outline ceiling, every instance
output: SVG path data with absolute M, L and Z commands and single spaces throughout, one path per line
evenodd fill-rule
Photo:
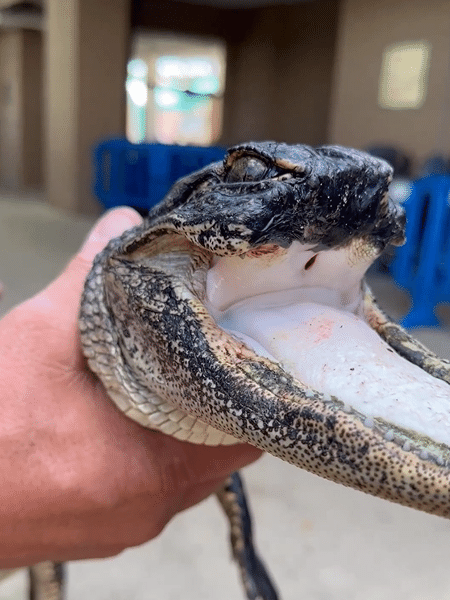
M 240 8 L 238 7 L 247 8 L 275 4 L 293 4 L 312 0 L 178 0 L 186 3 L 190 3 L 202 5 L 217 6 L 223 8 Z M 0 0 L 0 10 L 5 9 L 10 9 L 13 7 L 24 10 L 31 9 L 37 7 L 42 8 L 46 5 L 46 0 L 31 0 L 27 1 L 15 0 Z
M 20 28 L 45 29 L 45 14 L 46 0 L 0 0 L 0 28 Z M 199 5 L 233 9 L 240 8 L 253 8 L 263 6 L 287 4 L 292 4 L 304 2 L 310 2 L 315 0 L 177 0 L 175 1 Z M 134 0 L 134 2 L 139 2 L 139 0 Z M 172 0 L 165 0 L 169 2 Z
M 249 8 L 261 6 L 265 6 L 279 4 L 298 4 L 304 2 L 309 2 L 315 0 L 177 0 L 187 3 L 202 5 L 216 6 L 223 8 Z
M 45 9 L 47 0 L 0 0 L 0 29 L 5 28 L 25 28 L 45 30 L 46 26 L 45 19 Z M 173 1 L 182 2 L 186 4 L 196 4 L 202 6 L 215 6 L 219 8 L 228 8 L 232 9 L 241 8 L 255 8 L 259 6 L 268 6 L 276 4 L 297 4 L 303 2 L 312 2 L 316 0 L 164 0 L 167 2 Z M 138 3 L 140 0 L 131 0 Z
M 37 9 L 35 8 L 41 9 L 45 3 L 45 0 L 34 0 L 26 2 L 18 0 L 0 0 L 0 10 L 11 9 L 9 10 L 24 11 L 32 11 Z

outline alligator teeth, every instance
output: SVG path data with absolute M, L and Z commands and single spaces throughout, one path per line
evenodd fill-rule
M 364 424 L 367 428 L 372 429 L 374 426 L 374 420 L 372 417 L 368 417 L 364 420 Z

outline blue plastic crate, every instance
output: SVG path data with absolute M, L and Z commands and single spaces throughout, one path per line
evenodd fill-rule
M 124 139 L 113 139 L 100 142 L 93 152 L 94 169 L 94 193 L 106 209 L 121 205 L 126 205 L 149 210 L 162 199 L 173 184 L 180 178 L 213 162 L 222 160 L 226 149 L 219 147 L 176 146 L 159 144 L 133 144 Z
M 412 302 L 411 310 L 401 322 L 405 327 L 438 326 L 439 322 L 434 312 L 437 305 L 443 302 L 450 302 L 450 175 L 434 175 L 417 180 L 413 183 L 411 193 L 404 206 L 407 218 L 406 233 L 407 241 L 405 245 L 397 249 L 396 256 L 390 268 L 395 282 L 410 293 Z

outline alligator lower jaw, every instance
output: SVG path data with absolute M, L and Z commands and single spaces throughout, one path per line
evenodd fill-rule
M 234 292 L 227 288 L 228 307 L 224 310 L 209 309 L 220 327 L 241 341 L 258 355 L 268 358 L 290 373 L 305 390 L 306 395 L 317 393 L 326 401 L 334 403 L 347 413 L 352 414 L 368 428 L 374 428 L 381 432 L 386 440 L 396 442 L 403 450 L 417 453 L 421 458 L 432 460 L 441 465 L 450 463 L 450 386 L 448 382 L 450 370 L 447 364 L 436 357 L 432 358 L 433 368 L 425 368 L 431 353 L 395 324 L 386 320 L 376 307 L 368 291 L 364 305 L 361 279 L 356 282 L 352 278 L 348 293 L 327 291 L 324 304 L 324 289 L 318 288 L 320 299 L 314 301 L 315 288 L 294 288 L 242 298 L 242 283 L 236 291 L 240 296 L 236 303 L 230 302 Z M 386 321 L 395 331 L 394 340 L 389 334 L 382 336 L 378 330 L 379 319 Z M 339 297 L 346 297 L 345 308 L 339 306 Z M 441 371 L 447 372 L 447 381 L 440 375 Z

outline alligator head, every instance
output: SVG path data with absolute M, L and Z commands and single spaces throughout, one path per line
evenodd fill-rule
M 246 441 L 300 467 L 336 482 L 434 514 L 450 517 L 450 368 L 381 312 L 363 280 L 366 270 L 388 244 L 403 244 L 404 214 L 389 198 L 388 187 L 392 174 L 388 164 L 359 151 L 333 146 L 315 148 L 266 142 L 232 147 L 224 159 L 179 181 L 143 224 L 113 241 L 97 258 L 86 285 L 80 320 L 83 346 L 91 368 L 98 374 L 112 398 L 127 415 L 144 425 L 195 443 L 218 444 Z

